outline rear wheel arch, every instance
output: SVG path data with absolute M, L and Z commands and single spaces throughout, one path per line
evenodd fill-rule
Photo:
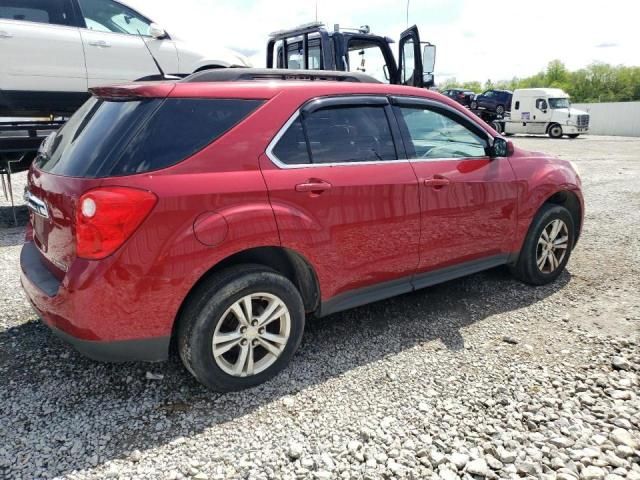
M 302 297 L 306 313 L 314 313 L 320 306 L 320 289 L 316 273 L 310 263 L 300 254 L 290 249 L 279 247 L 255 247 L 232 254 L 214 265 L 197 280 L 183 300 L 175 318 L 171 336 L 175 338 L 176 329 L 185 307 L 193 296 L 198 294 L 202 285 L 207 283 L 221 271 L 240 265 L 260 265 L 279 273 L 291 281 L 298 289 Z

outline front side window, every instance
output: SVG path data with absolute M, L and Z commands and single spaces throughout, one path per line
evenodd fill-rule
M 542 99 L 537 99 L 536 102 L 536 108 L 539 110 L 545 110 L 548 108 L 546 100 Z
M 150 36 L 150 21 L 131 9 L 111 0 L 79 0 L 79 2 L 86 25 L 88 29 L 97 31 L 136 35 Z
M 69 0 L 0 0 L 0 19 L 4 19 L 70 26 L 73 24 L 71 5 Z
M 570 103 L 568 98 L 550 98 L 549 101 L 550 108 L 555 109 L 559 109 L 568 108 L 570 107 Z
M 349 71 L 354 72 L 360 72 L 371 76 L 384 83 L 388 83 L 390 81 L 385 57 L 380 46 L 372 43 L 353 40 L 349 43 L 348 55 Z
M 485 157 L 487 144 L 486 140 L 455 119 L 440 111 L 419 107 L 396 107 L 396 111 L 399 117 L 404 120 L 405 135 L 410 141 L 408 147 L 410 157 L 420 159 L 455 158 Z
M 273 152 L 279 161 L 289 165 L 311 163 L 315 164 L 369 162 L 396 160 L 397 155 L 385 109 L 377 106 L 348 106 L 322 109 L 296 119 L 274 147 Z
M 483 92 L 482 96 L 487 98 L 491 98 L 495 96 L 495 92 L 491 91 L 488 91 L 484 93 Z
M 415 70 L 415 46 L 413 37 L 406 40 L 403 46 L 402 56 L 402 68 L 401 77 L 402 84 L 413 85 L 414 81 L 413 78 Z M 451 90 L 451 95 L 453 95 L 455 91 Z

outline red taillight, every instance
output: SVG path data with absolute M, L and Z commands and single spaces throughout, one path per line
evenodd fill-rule
M 102 259 L 116 251 L 133 233 L 137 229 L 153 208 L 157 201 L 156 195 L 147 191 L 125 187 L 105 187 L 89 191 L 81 196 L 76 208 L 76 256 L 87 259 Z

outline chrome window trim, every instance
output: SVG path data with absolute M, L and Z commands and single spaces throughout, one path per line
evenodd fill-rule
M 374 165 L 378 165 L 417 162 L 435 162 L 468 159 L 482 159 L 486 158 L 491 159 L 488 155 L 477 157 L 430 158 L 417 158 L 390 160 L 385 161 L 343 162 L 319 163 L 288 164 L 283 162 L 275 155 L 274 150 L 277 144 L 289 128 L 300 116 L 302 105 L 294 113 L 280 129 L 268 145 L 265 151 L 266 156 L 270 159 L 272 163 L 281 169 L 292 169 L 345 166 Z M 463 116 L 454 109 L 448 106 L 429 99 L 418 97 L 407 96 L 401 98 L 406 98 L 412 100 L 424 101 L 426 105 L 431 105 L 444 108 L 461 117 Z M 473 123 L 486 134 L 490 147 L 493 143 L 494 139 L 477 121 L 464 117 L 468 120 Z M 394 97 L 401 97 L 396 94 Z

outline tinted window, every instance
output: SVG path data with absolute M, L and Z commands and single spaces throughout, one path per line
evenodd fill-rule
M 128 34 L 149 36 L 150 21 L 131 9 L 110 0 L 79 0 L 82 12 L 87 28 L 92 30 Z
M 299 116 L 293 124 L 288 128 L 277 144 L 273 151 L 276 157 L 282 162 L 286 164 L 303 164 L 310 163 L 308 152 L 301 119 Z
M 61 175 L 84 177 L 107 177 L 146 172 L 163 168 L 184 160 L 223 134 L 260 105 L 262 101 L 252 100 L 186 99 L 148 99 L 136 101 L 114 102 L 91 98 L 47 144 L 46 151 L 37 158 L 36 165 L 42 170 Z
M 73 25 L 71 5 L 69 0 L 0 0 L 0 18 L 15 20 L 64 25 Z
M 355 162 L 389 160 L 397 159 L 397 156 L 389 125 L 384 108 L 367 106 L 355 107 L 331 108 L 316 111 L 306 118 L 305 122 L 313 163 Z
M 397 110 L 406 123 L 405 135 L 409 137 L 409 155 L 413 158 L 455 158 L 482 157 L 486 156 L 486 141 L 457 120 L 437 111 L 422 108 L 402 107 Z

